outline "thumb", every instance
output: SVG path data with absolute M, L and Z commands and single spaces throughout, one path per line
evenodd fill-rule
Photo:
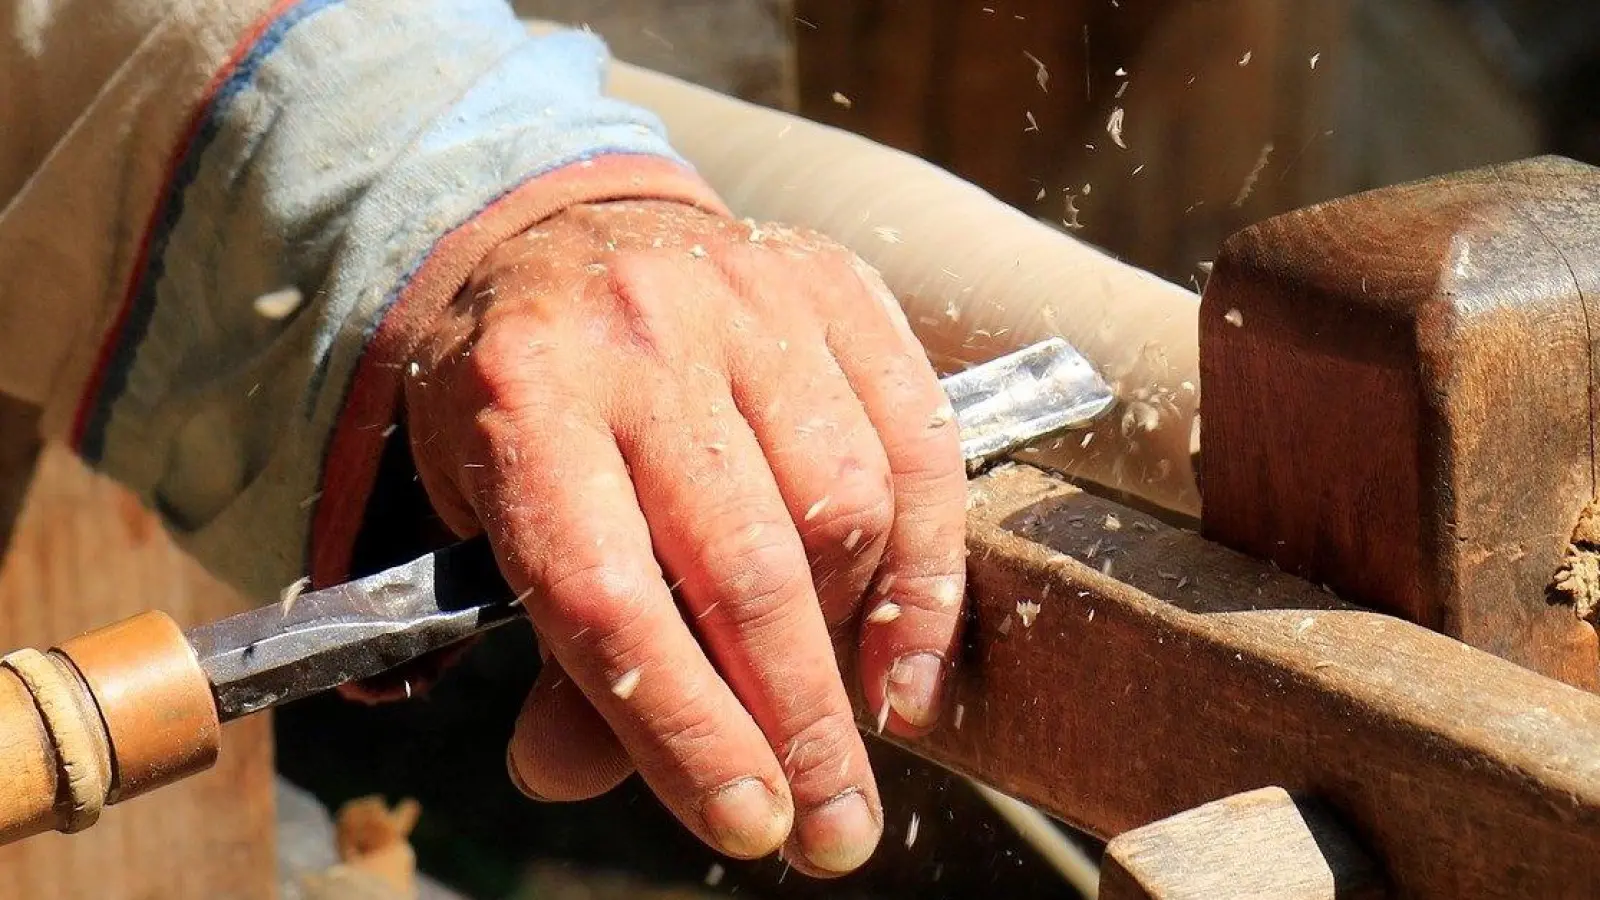
M 507 762 L 512 781 L 527 796 L 542 801 L 573 801 L 591 799 L 612 790 L 635 770 L 612 730 L 555 660 L 551 658 L 546 661 L 518 717 L 508 749 Z

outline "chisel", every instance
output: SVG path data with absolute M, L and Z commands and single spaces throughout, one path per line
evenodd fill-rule
M 0 660 L 0 844 L 52 829 L 72 833 L 92 825 L 102 808 L 202 771 L 215 761 L 224 722 L 375 675 L 523 616 L 524 608 L 501 578 L 486 539 L 477 537 L 379 573 L 283 600 L 183 632 L 167 615 L 153 610 L 77 637 L 45 653 L 24 648 Z M 957 424 L 969 474 L 1021 447 L 1092 422 L 1113 404 L 1112 390 L 1067 342 L 1054 338 L 941 379 Z

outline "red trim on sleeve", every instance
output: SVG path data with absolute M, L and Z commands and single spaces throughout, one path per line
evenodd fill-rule
M 394 424 L 401 391 L 401 371 L 424 332 L 457 295 L 478 263 L 498 244 L 576 204 L 633 199 L 671 200 L 697 206 L 718 214 L 729 214 L 710 188 L 692 172 L 665 158 L 636 155 L 615 155 L 566 166 L 523 184 L 441 239 L 389 309 L 358 364 L 344 406 L 330 438 L 324 464 L 322 492 L 311 528 L 311 575 L 314 586 L 326 586 L 347 579 L 354 545 L 374 483 L 389 424 Z

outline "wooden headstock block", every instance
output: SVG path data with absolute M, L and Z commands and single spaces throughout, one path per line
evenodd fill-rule
M 1207 536 L 1335 589 L 1343 598 L 1402 617 L 1573 685 L 1600 690 L 1600 663 L 1593 624 L 1600 587 L 1600 534 L 1579 520 L 1596 495 L 1596 333 L 1600 328 L 1600 169 L 1549 156 L 1370 192 L 1272 218 L 1232 236 L 1216 261 L 1200 310 L 1203 528 Z

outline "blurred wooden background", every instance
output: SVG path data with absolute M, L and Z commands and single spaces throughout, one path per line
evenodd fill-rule
M 1597 93 L 1591 88 L 1600 50 L 1600 5 L 1584 0 L 1170 0 L 985 0 L 981 2 L 906 0 L 795 0 L 802 112 L 924 156 L 1045 220 L 1072 227 L 1076 235 L 1172 280 L 1187 282 L 1230 232 L 1274 213 L 1380 185 L 1554 150 L 1586 158 L 1596 156 Z M 1119 115 L 1122 148 L 1107 127 Z

